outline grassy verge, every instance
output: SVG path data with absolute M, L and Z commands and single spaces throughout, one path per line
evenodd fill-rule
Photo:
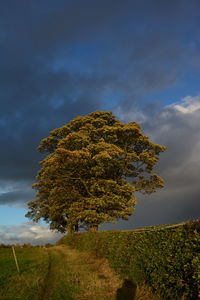
M 44 283 L 44 278 L 48 268 L 48 253 L 44 249 L 38 248 L 32 247 L 34 248 L 17 248 L 15 249 L 20 269 L 20 273 L 17 272 L 11 248 L 6 248 L 0 249 L 0 300 L 34 300 L 38 299 L 38 296 L 41 288 Z

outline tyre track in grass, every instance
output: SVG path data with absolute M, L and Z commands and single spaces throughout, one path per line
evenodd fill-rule
M 49 286 L 49 282 L 51 277 L 51 273 L 52 263 L 51 258 L 50 251 L 48 251 L 48 266 L 46 275 L 44 279 L 44 283 L 41 290 L 39 294 L 38 300 L 48 300 L 50 299 L 49 295 L 50 291 Z M 47 248 L 46 249 L 47 251 Z
M 49 257 L 49 264 L 47 273 L 45 277 L 44 284 L 37 300 L 88 300 L 115 300 L 116 290 L 122 286 L 122 282 L 112 269 L 109 266 L 106 260 L 97 258 L 90 253 L 80 251 L 68 248 L 67 246 L 55 246 L 47 249 Z

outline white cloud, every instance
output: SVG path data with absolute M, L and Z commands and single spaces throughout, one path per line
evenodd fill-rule
M 198 199 L 200 198 L 199 180 L 200 170 L 200 96 L 195 97 L 187 96 L 180 101 L 164 108 L 157 117 L 153 119 L 149 118 L 144 126 L 144 130 L 150 137 L 152 141 L 167 146 L 167 150 L 160 156 L 160 160 L 158 164 L 158 173 L 165 179 L 166 187 L 155 194 L 150 196 L 150 199 L 156 199 L 157 204 L 160 209 L 160 215 L 166 218 L 166 214 L 168 214 L 169 222 L 178 220 L 182 218 L 186 219 L 195 218 L 199 215 L 200 204 Z M 167 208 L 163 211 L 163 207 Z
M 193 97 L 191 96 L 186 96 L 188 97 L 184 97 L 182 101 L 178 104 L 176 103 L 169 106 L 168 107 L 173 109 L 183 114 L 191 114 L 200 109 L 200 96 Z
M 23 225 L 15 226 L 0 226 L 0 243 L 10 244 L 14 244 L 19 243 L 19 244 L 30 243 L 34 245 L 39 244 L 51 243 L 55 243 L 58 239 L 62 237 L 63 235 L 54 231 L 50 230 L 48 226 L 32 223 L 34 222 L 28 222 L 26 223 L 21 224 Z
M 178 183 L 180 181 L 185 182 L 184 178 L 187 178 L 188 185 L 189 183 L 198 181 L 198 171 L 200 174 L 200 101 L 200 97 L 194 97 L 188 96 L 178 103 L 167 106 L 161 112 L 154 120 L 150 119 L 146 122 L 145 127 L 149 135 L 154 142 L 162 144 L 168 147 L 165 153 L 161 155 L 161 159 L 159 164 L 163 174 L 171 181 Z

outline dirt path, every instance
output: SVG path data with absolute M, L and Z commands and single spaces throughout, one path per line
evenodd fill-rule
M 122 282 L 110 267 L 105 259 L 99 259 L 86 252 L 79 251 L 63 246 L 55 246 L 57 247 L 48 248 L 49 258 L 49 267 L 44 286 L 41 292 L 38 300 L 104 300 L 112 300 L 116 299 L 116 290 L 122 286 Z

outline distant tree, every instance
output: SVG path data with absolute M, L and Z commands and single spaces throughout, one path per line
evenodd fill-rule
M 143 134 L 140 127 L 136 122 L 124 123 L 120 122 L 111 112 L 97 111 L 84 116 L 77 117 L 67 124 L 50 132 L 50 136 L 42 140 L 38 148 L 40 152 L 48 154 L 41 162 L 41 167 L 37 177 L 37 183 L 33 184 L 33 188 L 37 190 L 37 199 L 28 204 L 29 210 L 26 216 L 36 221 L 42 218 L 50 224 L 50 229 L 56 229 L 61 232 L 70 231 L 77 231 L 82 226 L 94 231 L 97 230 L 99 225 L 104 222 L 112 222 L 121 218 L 127 220 L 134 210 L 136 202 L 134 194 L 137 190 L 143 193 L 150 193 L 154 192 L 156 188 L 161 188 L 165 185 L 163 179 L 156 174 L 153 169 L 159 158 L 159 153 L 164 151 L 166 147 L 151 142 L 148 137 Z
M 34 247 L 29 243 L 25 243 L 21 246 L 24 248 L 29 248 Z

